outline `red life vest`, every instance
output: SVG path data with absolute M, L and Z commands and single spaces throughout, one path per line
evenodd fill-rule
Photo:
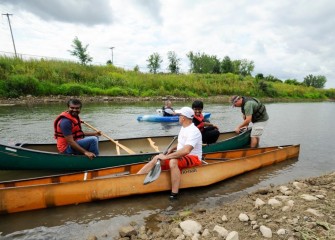
M 200 116 L 194 115 L 193 118 L 193 122 L 196 127 L 202 132 L 203 132 L 204 128 L 204 118 L 203 114 L 200 114 Z
M 68 145 L 60 128 L 60 123 L 62 118 L 66 118 L 72 121 L 72 133 L 74 140 L 82 139 L 84 136 L 84 134 L 81 127 L 81 122 L 80 117 L 76 118 L 72 116 L 67 112 L 62 112 L 56 119 L 54 122 L 54 136 L 56 140 L 57 138 L 57 147 L 59 151 L 60 152 L 64 152 L 66 149 Z

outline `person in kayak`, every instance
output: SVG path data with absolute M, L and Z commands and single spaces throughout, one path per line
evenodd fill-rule
M 192 108 L 195 114 L 193 120 L 194 125 L 199 129 L 202 135 L 202 140 L 203 144 L 208 144 L 215 143 L 219 137 L 220 133 L 217 126 L 205 120 L 203 114 L 202 115 L 203 107 L 204 107 L 203 102 L 199 100 L 195 100 L 192 104 Z
M 153 157 L 152 160 L 145 165 L 139 170 L 138 174 L 142 174 L 147 173 L 156 165 L 157 161 L 161 160 L 161 169 L 164 170 L 170 169 L 171 179 L 171 185 L 172 185 L 170 197 L 171 200 L 177 199 L 181 178 L 181 169 L 188 168 L 196 166 L 201 165 L 202 151 L 202 137 L 199 129 L 193 124 L 192 119 L 194 115 L 194 111 L 189 107 L 184 107 L 179 110 L 176 110 L 176 112 L 179 116 L 179 122 L 181 126 L 182 126 L 178 135 L 178 141 L 177 146 L 171 147 L 167 152 L 167 154 L 159 154 Z
M 176 115 L 176 114 L 173 109 L 172 106 L 172 102 L 170 100 L 167 100 L 166 99 L 165 104 L 162 108 L 163 117 L 164 116 L 172 116 Z
M 58 116 L 54 122 L 54 135 L 57 142 L 57 147 L 60 153 L 69 154 L 82 154 L 86 156 L 91 159 L 99 155 L 98 140 L 98 136 L 100 136 L 102 132 L 83 132 L 81 126 L 81 121 L 79 115 L 81 110 L 82 104 L 80 100 L 76 99 L 71 99 L 67 102 L 68 110 L 63 112 Z
M 255 148 L 259 146 L 260 137 L 263 133 L 269 117 L 267 113 L 265 105 L 255 98 L 241 96 L 233 95 L 230 100 L 233 107 L 240 107 L 242 112 L 244 121 L 235 128 L 235 133 L 240 133 L 242 129 L 248 127 L 250 123 L 252 123 L 251 140 L 250 147 Z

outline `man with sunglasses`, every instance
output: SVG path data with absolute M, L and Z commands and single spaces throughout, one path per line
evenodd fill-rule
M 101 132 L 83 132 L 81 126 L 81 121 L 79 117 L 80 112 L 82 105 L 81 101 L 77 99 L 71 99 L 67 102 L 68 110 L 63 112 L 58 116 L 54 122 L 55 139 L 57 140 L 57 147 L 60 153 L 69 154 L 81 154 L 86 156 L 91 159 L 99 155 L 98 142 L 98 138 L 101 134 Z
M 243 122 L 235 128 L 235 132 L 240 133 L 241 129 L 249 126 L 250 123 L 252 123 L 251 140 L 250 147 L 257 148 L 259 145 L 260 138 L 263 133 L 265 127 L 269 118 L 264 104 L 259 101 L 258 99 L 254 98 L 234 95 L 230 99 L 233 107 L 240 107 L 243 115 Z

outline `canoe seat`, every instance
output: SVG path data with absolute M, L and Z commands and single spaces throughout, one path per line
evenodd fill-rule
M 156 152 L 160 152 L 158 147 L 156 146 L 154 141 L 150 138 L 147 138 L 148 142 L 149 140 L 150 145 Z

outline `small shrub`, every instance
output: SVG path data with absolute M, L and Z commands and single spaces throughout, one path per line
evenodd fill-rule
M 84 94 L 90 94 L 91 92 L 89 88 L 85 86 L 80 85 L 75 83 L 66 83 L 68 84 L 64 84 L 59 87 L 60 94 L 64 95 L 79 96 L 83 95 Z
M 18 75 L 12 75 L 5 81 L 3 81 L 3 90 L 6 98 L 7 97 L 17 97 L 27 95 L 33 95 L 38 96 L 40 93 L 40 85 L 39 81 L 35 78 L 30 76 Z
M 106 90 L 106 94 L 109 96 L 125 96 L 127 95 L 127 91 L 119 87 L 112 87 L 114 88 L 110 88 Z

